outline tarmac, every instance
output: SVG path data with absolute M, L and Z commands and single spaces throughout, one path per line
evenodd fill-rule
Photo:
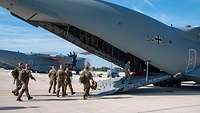
M 88 100 L 82 100 L 83 90 L 83 86 L 79 83 L 78 79 L 78 75 L 74 75 L 73 80 L 73 86 L 76 93 L 74 96 L 71 96 L 70 93 L 65 97 L 61 97 L 57 98 L 54 94 L 48 94 L 48 88 L 49 84 L 48 83 L 49 80 L 47 74 L 36 74 L 38 73 L 33 74 L 37 81 L 35 82 L 31 80 L 29 85 L 30 93 L 34 99 L 30 101 L 27 100 L 26 96 L 23 95 L 22 102 L 16 102 L 16 96 L 12 95 L 11 91 L 14 87 L 13 82 L 13 78 L 8 73 L 11 71 L 0 69 L 0 113 L 67 113 L 65 112 L 74 113 L 200 113 L 200 86 L 192 86 L 193 82 L 189 82 L 185 83 L 183 87 L 179 88 L 168 88 L 154 87 L 151 85 L 144 87 L 131 91 L 114 95 L 104 96 L 96 96 L 94 95 L 88 98 Z M 95 80 L 99 80 L 99 78 L 95 77 Z

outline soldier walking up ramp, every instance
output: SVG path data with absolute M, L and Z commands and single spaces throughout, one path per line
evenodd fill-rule
M 99 81 L 98 83 L 97 90 L 93 91 L 92 94 L 99 95 L 107 95 L 114 94 L 118 92 L 125 92 L 131 90 L 147 85 L 162 81 L 167 80 L 171 78 L 171 75 L 164 73 L 150 73 L 149 76 L 140 76 L 126 77 L 112 78 L 107 80 Z

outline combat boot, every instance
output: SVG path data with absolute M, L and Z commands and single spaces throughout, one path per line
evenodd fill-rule
M 33 99 L 33 97 L 29 96 L 28 99 L 29 100 Z
M 18 92 L 12 91 L 13 95 L 18 96 L 20 94 Z
M 73 95 L 77 92 L 72 92 L 71 95 Z
M 75 93 L 73 90 L 73 88 L 70 88 L 71 92 L 71 95 L 74 95 Z
M 17 98 L 17 101 L 22 101 L 21 98 L 23 94 L 25 91 L 25 89 L 22 89 L 20 93 Z
M 87 99 L 85 94 L 84 96 L 83 94 L 83 100 L 86 100 Z
M 19 98 L 17 98 L 17 101 L 21 102 L 22 100 Z
M 59 97 L 59 91 L 57 91 L 56 94 L 57 97 Z
M 62 92 L 62 97 L 68 96 L 67 95 L 65 91 L 63 94 Z

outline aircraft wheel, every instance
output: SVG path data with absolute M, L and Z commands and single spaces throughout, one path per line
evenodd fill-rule
M 175 87 L 175 85 L 176 85 L 174 81 L 169 81 L 168 84 L 169 87 Z
M 159 82 L 159 86 L 162 87 L 166 87 L 168 85 L 163 81 L 161 82 Z
M 176 87 L 181 87 L 181 81 L 176 81 Z
M 181 85 L 181 81 L 175 80 L 171 81 L 168 82 L 169 87 L 180 87 Z
M 159 85 L 159 83 L 157 82 L 153 84 L 153 86 L 158 87 Z
M 76 71 L 76 74 L 79 75 L 79 71 Z

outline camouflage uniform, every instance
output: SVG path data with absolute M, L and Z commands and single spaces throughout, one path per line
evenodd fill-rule
M 57 90 L 56 94 L 58 98 L 59 96 L 60 88 L 62 88 L 62 96 L 66 95 L 65 94 L 65 82 L 64 84 L 66 74 L 63 69 L 59 69 L 56 74 L 57 78 Z
M 84 94 L 83 98 L 86 99 L 86 96 L 89 96 L 89 92 L 91 87 L 90 80 L 94 81 L 93 80 L 92 73 L 88 70 L 84 70 L 81 74 L 79 80 L 80 78 L 81 83 L 83 83 L 84 89 Z
M 56 70 L 54 68 L 50 70 L 48 75 L 50 79 L 49 83 L 50 85 L 48 92 L 49 90 L 49 93 L 51 93 L 52 85 L 53 87 L 53 93 L 56 93 L 56 83 L 57 85 L 56 81 L 57 77 L 56 76 Z
M 65 82 L 65 93 L 66 95 L 67 86 L 69 86 L 71 92 L 71 96 L 72 95 L 76 93 L 74 92 L 73 91 L 71 80 L 70 78 L 72 77 L 72 72 L 69 70 L 68 70 L 64 73 L 66 73 Z
M 28 100 L 32 99 L 32 98 L 29 93 L 29 89 L 28 86 L 29 82 L 29 78 L 33 79 L 34 81 L 35 79 L 32 75 L 30 70 L 28 69 L 24 69 L 20 72 L 19 77 L 19 79 L 22 83 L 22 89 L 19 95 L 18 96 L 17 101 L 22 101 L 21 98 L 24 92 L 25 92 L 28 99 Z
M 12 72 L 17 71 L 15 73 L 12 73 L 13 76 L 14 77 L 14 83 L 15 83 L 16 87 L 12 92 L 15 96 L 18 96 L 20 88 L 21 89 L 22 85 L 21 81 L 19 80 L 19 74 L 22 69 L 21 67 L 18 67 L 14 69 Z M 14 77 L 15 76 L 15 77 Z

